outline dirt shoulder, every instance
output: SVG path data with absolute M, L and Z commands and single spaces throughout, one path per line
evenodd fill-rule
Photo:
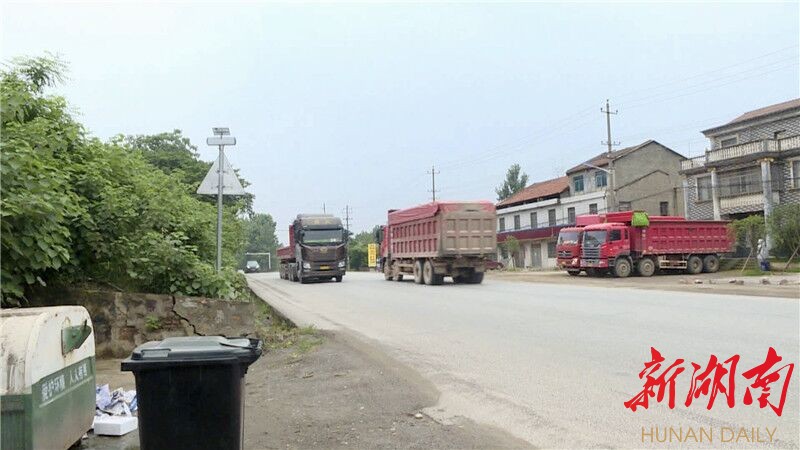
M 565 272 L 553 271 L 491 271 L 487 273 L 487 279 L 540 283 L 565 284 L 609 288 L 632 288 L 675 291 L 774 297 L 800 299 L 800 274 L 790 273 L 783 275 L 770 275 L 765 277 L 741 276 L 738 271 L 731 271 L 708 274 L 689 275 L 681 273 L 663 274 L 646 278 L 637 276 L 622 279 L 609 276 L 603 277 L 589 277 L 584 274 L 574 277 Z M 767 280 L 768 284 L 762 284 L 762 278 Z M 731 284 L 730 280 L 739 280 Z
M 302 449 L 363 448 L 525 448 L 527 444 L 498 429 L 477 424 L 465 419 L 446 426 L 420 413 L 422 409 L 436 404 L 439 394 L 433 386 L 414 372 L 355 339 L 343 334 L 315 332 L 313 346 L 299 342 L 289 347 L 269 350 L 248 371 L 246 382 L 244 445 L 248 449 L 296 448 Z M 119 372 L 119 360 L 105 360 L 98 363 L 98 384 L 110 383 L 112 387 L 133 387 L 132 374 Z M 138 449 L 138 436 L 135 432 L 121 438 L 91 437 L 85 444 L 85 448 Z

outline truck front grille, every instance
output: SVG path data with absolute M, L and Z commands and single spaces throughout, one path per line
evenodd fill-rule
M 572 256 L 572 252 L 567 250 L 563 250 L 558 252 L 558 258 L 571 258 Z
M 599 259 L 600 255 L 600 248 L 598 247 L 584 247 L 586 246 L 582 247 L 582 258 L 589 259 Z

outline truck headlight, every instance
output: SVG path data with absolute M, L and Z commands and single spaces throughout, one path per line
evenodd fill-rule
M 338 267 L 340 268 L 344 268 L 346 264 L 347 263 L 343 260 L 344 261 L 339 261 L 338 263 Z
M 578 264 L 578 260 L 577 258 L 573 258 L 572 263 L 574 265 Z
M 311 264 L 307 262 L 303 262 L 302 266 L 303 266 L 304 269 L 311 269 Z

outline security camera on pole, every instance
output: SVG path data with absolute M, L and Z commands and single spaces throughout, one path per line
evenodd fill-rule
M 222 228 L 223 206 L 223 195 L 246 195 L 245 191 L 232 168 L 224 156 L 224 146 L 236 146 L 236 139 L 230 135 L 230 130 L 226 127 L 216 127 L 212 128 L 215 137 L 207 137 L 207 145 L 219 147 L 219 156 L 198 188 L 197 193 L 203 195 L 217 195 L 217 238 L 216 271 L 220 272 L 222 265 Z

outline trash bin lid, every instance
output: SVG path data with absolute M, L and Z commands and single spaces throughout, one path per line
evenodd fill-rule
M 220 336 L 191 336 L 189 337 L 173 337 L 158 341 L 151 341 L 136 347 L 130 357 L 122 362 L 121 368 L 125 371 L 133 371 L 172 367 L 225 364 L 241 364 L 248 366 L 257 360 L 263 351 L 260 339 L 244 338 L 231 339 Z

